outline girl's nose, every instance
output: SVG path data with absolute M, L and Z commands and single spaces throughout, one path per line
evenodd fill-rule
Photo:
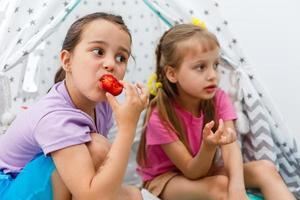
M 114 67 L 114 65 L 110 65 L 112 64 L 108 65 L 104 65 L 104 68 L 105 70 L 110 72 L 113 71 Z
M 217 78 L 218 71 L 216 69 L 212 68 L 210 68 L 207 75 L 207 80 L 213 80 Z
M 116 64 L 114 59 L 113 56 L 108 56 L 103 62 L 103 68 L 107 71 L 111 72 L 113 71 Z

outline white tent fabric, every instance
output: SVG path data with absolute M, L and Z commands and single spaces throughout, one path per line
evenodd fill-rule
M 0 26 L 0 80 L 0 91 L 3 92 L 0 98 L 1 101 L 0 112 L 5 114 L 1 116 L 2 125 L 6 127 L 13 117 L 11 111 L 11 96 L 13 95 L 14 103 L 19 100 L 19 104 L 25 102 L 27 97 L 37 96 L 38 92 L 37 87 L 33 84 L 34 90 L 24 86 L 25 72 L 31 73 L 33 77 L 37 78 L 38 67 L 39 63 L 32 65 L 32 60 L 38 53 L 42 51 L 44 40 L 55 31 L 60 24 L 66 17 L 76 6 L 81 1 L 74 0 L 69 3 L 65 1 L 60 3 L 53 1 L 45 1 L 37 3 L 33 1 L 28 1 L 17 0 L 13 1 L 2 1 L 4 9 L 1 14 L 3 17 Z M 6 87 L 10 80 L 11 88 Z M 34 83 L 33 79 L 28 81 Z
M 223 65 L 221 69 L 222 80 L 221 87 L 230 93 L 237 109 L 239 118 L 237 128 L 241 136 L 240 140 L 245 161 L 261 159 L 272 160 L 278 167 L 290 190 L 300 199 L 300 154 L 298 150 L 298 145 L 285 126 L 280 115 L 267 92 L 262 86 L 254 70 L 255 66 L 251 66 L 242 52 L 237 40 L 229 31 L 228 22 L 222 19 L 218 11 L 218 3 L 208 0 L 199 1 L 195 0 L 186 1 L 174 0 L 136 0 L 132 1 L 118 0 L 107 1 L 103 0 L 46 0 L 42 1 L 16 0 L 12 1 L 0 0 L 5 9 L 0 10 L 0 16 L 4 17 L 0 24 L 0 118 L 0 124 L 4 132 L 15 114 L 21 111 L 21 106 L 28 106 L 49 89 L 53 83 L 53 77 L 59 65 L 58 54 L 67 28 L 76 19 L 88 13 L 102 11 L 122 15 L 133 36 L 133 54 L 136 60 L 130 60 L 126 80 L 134 82 L 138 81 L 146 83 L 147 78 L 155 69 L 154 49 L 160 36 L 167 27 L 179 23 L 190 23 L 195 17 L 205 22 L 208 29 L 218 37 L 222 48 Z M 137 134 L 128 168 L 128 172 L 125 178 L 126 182 L 138 185 L 140 181 L 134 172 L 135 168 L 135 155 L 139 134 Z M 140 133 L 142 119 L 137 132 Z

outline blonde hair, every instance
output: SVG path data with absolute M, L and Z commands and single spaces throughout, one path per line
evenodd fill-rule
M 165 67 L 170 66 L 177 69 L 181 64 L 185 55 L 185 50 L 178 46 L 180 42 L 186 41 L 192 38 L 198 39 L 204 48 L 204 52 L 220 46 L 215 35 L 204 29 L 199 26 L 188 24 L 182 24 L 180 25 L 176 25 L 164 33 L 159 42 L 156 49 L 156 69 L 157 81 L 162 83 L 162 87 L 158 88 L 156 96 L 150 94 L 150 101 L 144 121 L 144 127 L 137 154 L 137 161 L 139 165 L 143 166 L 147 165 L 146 158 L 146 138 L 145 134 L 148 122 L 152 111 L 155 106 L 158 109 L 159 116 L 166 128 L 175 132 L 187 148 L 190 151 L 184 127 L 177 116 L 172 104 L 176 99 L 178 92 L 176 84 L 170 82 L 167 78 L 165 72 Z M 214 100 L 209 100 L 201 101 L 200 109 L 204 114 L 204 124 L 215 119 Z

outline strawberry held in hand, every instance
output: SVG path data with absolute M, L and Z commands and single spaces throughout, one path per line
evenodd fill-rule
M 113 75 L 109 74 L 104 74 L 100 79 L 100 87 L 111 94 L 115 96 L 119 95 L 122 92 L 123 86 Z

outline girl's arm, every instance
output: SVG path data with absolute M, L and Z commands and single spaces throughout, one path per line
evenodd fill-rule
M 139 85 L 136 86 L 141 90 L 137 93 L 137 88 L 130 84 L 124 83 L 126 95 L 125 102 L 121 105 L 109 94 L 106 95 L 114 113 L 118 130 L 117 135 L 107 155 L 106 159 L 101 166 L 96 170 L 87 146 L 83 144 L 71 146 L 51 153 L 56 167 L 59 174 L 75 199 L 114 199 L 118 196 L 123 180 L 127 165 L 132 143 L 134 138 L 136 126 L 141 112 L 146 106 L 148 101 L 148 93 Z
M 120 131 L 111 147 L 106 159 L 100 168 L 95 172 L 95 167 L 88 148 L 85 144 L 76 145 L 59 150 L 51 154 L 58 172 L 69 190 L 76 199 L 113 199 L 117 196 L 121 186 L 125 172 L 132 143 L 134 134 L 130 134 L 130 130 L 132 132 L 135 130 L 127 128 L 127 134 L 125 127 L 121 133 Z
M 202 143 L 201 148 L 194 158 L 192 156 L 187 149 L 183 143 L 179 140 L 176 141 L 168 144 L 165 144 L 161 145 L 164 151 L 177 168 L 183 173 L 183 175 L 190 179 L 197 179 L 202 177 L 206 175 L 210 168 L 216 151 L 216 147 L 203 144 Z
M 236 140 L 235 134 L 231 133 L 226 136 L 223 135 L 224 128 L 222 119 L 220 120 L 218 129 L 214 134 L 211 129 L 214 125 L 214 122 L 207 123 L 203 130 L 203 141 L 201 147 L 196 155 L 193 158 L 185 146 L 181 141 L 177 141 L 169 144 L 165 144 L 161 145 L 164 151 L 176 166 L 187 178 L 194 179 L 198 179 L 207 175 L 211 167 L 216 150 L 217 146 L 223 144 L 227 144 L 231 143 Z
M 238 143 L 237 142 L 233 142 L 233 143 L 221 146 L 222 153 L 222 157 L 224 161 L 224 166 L 229 176 L 229 193 L 232 193 L 230 194 L 241 192 L 243 196 L 246 193 L 245 188 L 243 170 L 243 161 L 241 151 Z M 235 130 L 233 121 L 226 121 L 224 122 L 225 128 L 225 130 L 229 128 L 232 130 Z

